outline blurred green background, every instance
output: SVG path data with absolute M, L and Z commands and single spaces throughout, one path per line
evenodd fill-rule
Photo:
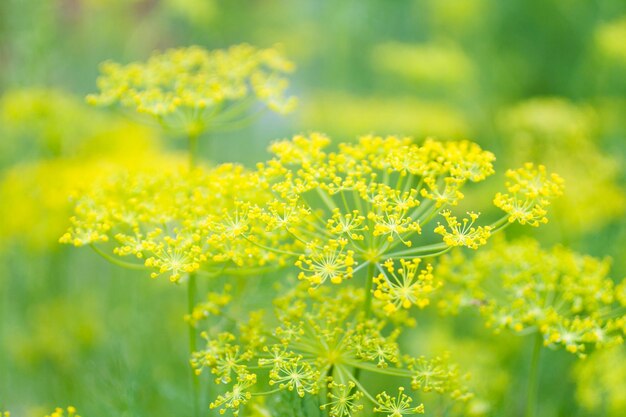
M 297 66 L 290 89 L 300 100 L 298 111 L 285 117 L 270 114 L 241 131 L 216 134 L 201 143 L 201 154 L 215 162 L 235 161 L 250 165 L 267 157 L 265 148 L 272 140 L 314 130 L 330 134 L 337 141 L 349 141 L 365 133 L 397 134 L 444 139 L 467 138 L 496 153 L 498 173 L 528 160 L 543 163 L 566 179 L 566 192 L 551 214 L 550 224 L 534 233 L 546 246 L 561 242 L 581 252 L 614 258 L 613 277 L 626 277 L 626 260 L 622 255 L 626 237 L 626 175 L 626 3 L 622 0 L 246 0 L 1 0 L 0 5 L 0 363 L 0 409 L 12 409 L 15 416 L 40 416 L 57 405 L 75 404 L 84 416 L 189 416 L 184 316 L 186 307 L 184 289 L 112 266 L 90 251 L 62 247 L 56 242 L 68 223 L 71 196 L 92 179 L 123 167 L 140 165 L 166 149 L 181 149 L 184 145 L 123 117 L 87 107 L 83 95 L 94 91 L 99 62 L 110 59 L 125 63 L 147 58 L 153 50 L 195 44 L 212 49 L 245 42 L 264 47 L 280 44 Z M 549 352 L 543 369 L 542 416 L 622 416 L 626 405 L 626 354 L 622 350 L 590 367 L 584 364 L 571 373 L 571 359 Z M 432 318 L 430 350 L 440 345 L 458 354 L 469 368 L 477 368 L 477 380 L 494 407 L 475 411 L 476 415 L 516 415 L 520 407 L 513 394 L 523 385 L 513 377 L 524 370 L 523 341 L 513 336 L 492 338 L 486 330 L 482 345 L 457 330 L 464 325 Z

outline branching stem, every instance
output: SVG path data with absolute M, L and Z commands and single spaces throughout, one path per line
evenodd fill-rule
M 543 343 L 543 338 L 540 332 L 537 332 L 535 336 L 528 379 L 528 388 L 526 406 L 526 417 L 535 417 L 537 409 L 538 390 L 539 380 L 539 366 L 541 350 Z

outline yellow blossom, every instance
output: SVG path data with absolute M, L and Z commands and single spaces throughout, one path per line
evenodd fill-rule
M 125 65 L 106 61 L 101 67 L 101 75 L 98 80 L 99 93 L 88 96 L 89 103 L 107 106 L 116 105 L 152 116 L 168 128 L 196 136 L 207 130 L 217 129 L 240 119 L 258 101 L 275 112 L 285 113 L 291 111 L 296 103 L 295 98 L 284 95 L 289 83 L 284 74 L 293 71 L 294 65 L 275 48 L 258 49 L 246 44 L 241 44 L 227 49 L 208 51 L 198 46 L 174 49 L 154 54 L 144 63 L 137 62 Z

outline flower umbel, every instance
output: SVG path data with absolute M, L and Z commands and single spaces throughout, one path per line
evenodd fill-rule
M 412 385 L 415 391 L 428 392 L 434 385 L 436 393 L 444 396 L 443 401 L 466 401 L 470 396 L 456 367 L 437 358 L 431 368 L 439 370 L 428 379 L 428 384 L 419 384 L 412 382 L 419 376 L 424 377 L 424 371 L 414 364 L 429 363 L 426 359 L 401 355 L 396 341 L 404 326 L 389 330 L 390 319 L 382 312 L 366 320 L 363 311 L 364 292 L 351 286 L 343 286 L 338 289 L 324 286 L 310 294 L 307 283 L 302 283 L 283 297 L 276 299 L 274 315 L 278 323 L 274 328 L 258 316 L 253 317 L 255 327 L 262 330 L 253 334 L 247 331 L 247 326 L 213 334 L 205 333 L 206 348 L 193 354 L 192 364 L 198 373 L 207 368 L 216 376 L 215 383 L 233 385 L 229 395 L 235 392 L 237 401 L 228 402 L 220 396 L 215 404 L 239 410 L 250 397 L 246 394 L 242 397 L 240 386 L 242 376 L 248 381 L 245 388 L 256 396 L 272 397 L 281 393 L 291 393 L 297 397 L 317 399 L 320 392 L 326 391 L 327 403 L 320 404 L 321 410 L 327 410 L 332 416 L 351 417 L 366 409 L 384 413 L 414 414 L 423 412 L 423 405 L 411 407 L 411 398 L 401 390 L 396 398 L 383 393 L 374 397 L 352 372 L 355 367 L 363 372 L 397 377 Z
M 397 397 L 391 397 L 385 392 L 379 393 L 376 397 L 378 405 L 374 408 L 374 412 L 384 413 L 388 417 L 400 417 L 404 415 L 424 414 L 424 408 L 423 403 L 416 407 L 411 406 L 412 400 L 413 399 L 404 394 L 404 387 L 399 387 Z
M 509 214 L 509 222 L 517 222 L 536 227 L 543 223 L 547 223 L 546 208 L 552 199 L 559 196 L 563 193 L 563 179 L 556 174 L 548 174 L 545 167 L 541 165 L 536 167 L 531 163 L 526 163 L 523 168 L 507 171 L 506 175 L 509 180 L 505 183 L 509 193 L 498 193 L 494 199 L 494 204 L 505 212 Z
M 206 130 L 216 129 L 240 120 L 257 101 L 276 112 L 285 113 L 293 110 L 296 104 L 295 98 L 284 95 L 288 84 L 285 74 L 292 72 L 295 66 L 275 48 L 258 49 L 246 44 L 241 44 L 227 49 L 207 51 L 198 46 L 174 49 L 152 55 L 146 62 L 124 65 L 106 61 L 101 67 L 101 75 L 98 80 L 99 93 L 88 96 L 89 103 L 100 105 L 118 105 L 153 117 L 168 128 L 196 136 Z
M 460 306 L 477 306 L 486 319 L 486 324 L 498 331 L 509 329 L 521 334 L 540 332 L 545 346 L 561 347 L 579 356 L 584 356 L 589 348 L 610 346 L 623 343 L 623 328 L 626 318 L 620 311 L 617 303 L 619 295 L 611 279 L 607 277 L 609 270 L 609 261 L 581 255 L 561 247 L 545 250 L 533 239 L 524 239 L 513 242 L 497 241 L 494 247 L 479 252 L 471 259 L 460 254 L 444 257 L 437 270 L 440 278 L 449 284 L 442 291 L 440 305 L 445 309 L 455 311 Z

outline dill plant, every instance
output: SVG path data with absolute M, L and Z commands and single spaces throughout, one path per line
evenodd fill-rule
M 279 327 L 264 326 L 256 312 L 247 324 L 233 325 L 230 330 L 205 332 L 206 348 L 193 354 L 192 365 L 200 372 L 207 367 L 215 377 L 215 384 L 226 384 L 230 389 L 210 403 L 221 412 L 258 409 L 257 396 L 281 396 L 288 391 L 315 404 L 329 416 L 353 416 L 362 411 L 394 416 L 424 413 L 427 405 L 414 403 L 412 395 L 405 393 L 404 383 L 415 392 L 436 392 L 461 403 L 471 397 L 461 372 L 444 357 L 413 357 L 402 353 L 396 338 L 413 323 L 407 309 L 426 307 L 442 281 L 434 275 L 431 264 L 423 263 L 461 245 L 475 250 L 486 243 L 490 236 L 514 222 L 535 226 L 547 222 L 546 211 L 552 198 L 561 195 L 562 180 L 542 167 L 529 164 L 507 173 L 506 192 L 497 193 L 493 203 L 506 213 L 498 221 L 480 225 L 478 213 L 470 212 L 461 220 L 451 212 L 463 198 L 462 188 L 468 182 L 481 182 L 493 173 L 493 155 L 470 141 L 442 142 L 429 139 L 418 145 L 409 138 L 364 136 L 356 143 L 340 143 L 337 151 L 329 151 L 330 138 L 316 133 L 274 143 L 270 148 L 276 157 L 257 166 L 255 176 L 271 197 L 264 205 L 239 203 L 235 228 L 229 216 L 227 223 L 241 240 L 291 259 L 301 281 L 286 298 L 276 299 L 274 315 Z M 364 372 L 397 378 L 396 390 L 372 393 L 361 378 Z M 261 241 L 274 234 L 291 246 L 267 246 Z M 356 286 L 345 282 L 358 278 Z M 259 235 L 259 223 L 266 225 Z
M 469 141 L 439 141 L 429 138 L 419 144 L 407 137 L 362 136 L 356 143 L 340 143 L 333 149 L 330 138 L 316 132 L 273 143 L 269 149 L 275 157 L 251 170 L 231 163 L 209 168 L 198 162 L 197 139 L 203 134 L 238 122 L 256 101 L 280 113 L 292 109 L 295 100 L 285 97 L 286 80 L 281 76 L 292 67 L 276 50 L 257 50 L 244 44 L 227 50 L 205 51 L 194 46 L 156 54 L 145 63 L 103 65 L 98 94 L 88 97 L 93 104 L 116 106 L 150 116 L 168 130 L 188 136 L 188 167 L 167 169 L 159 173 L 119 175 L 94 187 L 77 201 L 70 228 L 60 241 L 77 246 L 89 245 L 106 259 L 123 267 L 148 270 L 153 278 L 166 274 L 172 282 L 185 282 L 188 289 L 189 348 L 195 376 L 207 369 L 224 389 L 212 390 L 210 408 L 258 416 L 271 414 L 286 401 L 301 415 L 353 416 L 362 413 L 377 413 L 393 417 L 423 413 L 431 406 L 413 398 L 431 393 L 439 394 L 448 408 L 461 410 L 472 395 L 465 374 L 443 354 L 430 358 L 402 352 L 399 341 L 402 332 L 416 324 L 408 309 L 425 309 L 447 280 L 433 272 L 432 260 L 459 246 L 477 250 L 512 222 L 535 227 L 547 222 L 547 212 L 552 200 L 562 194 L 563 179 L 532 162 L 506 172 L 505 190 L 494 195 L 493 204 L 505 213 L 495 221 L 483 222 L 477 207 L 457 213 L 468 184 L 482 182 L 494 173 L 494 155 Z M 273 307 L 247 313 L 249 319 L 241 321 L 240 295 L 230 285 L 210 291 L 205 302 L 197 303 L 196 278 L 255 274 L 289 266 L 297 268 L 299 284 L 288 282 L 273 301 Z M 373 390 L 364 374 L 380 375 L 393 380 L 391 389 Z M 200 381 L 194 377 L 194 405 L 199 416 Z M 202 325 L 205 347 L 197 348 L 197 331 Z M 276 282 L 284 281 L 276 271 Z
M 364 136 L 356 143 L 340 144 L 337 152 L 326 152 L 331 140 L 319 133 L 274 143 L 270 148 L 277 157 L 249 172 L 230 163 L 208 170 L 199 167 L 189 172 L 117 179 L 85 196 L 77 206 L 72 227 L 61 240 L 78 246 L 88 244 L 112 261 L 126 267 L 154 269 L 151 276 L 168 275 L 173 282 L 185 279 L 190 287 L 195 276 L 256 272 L 265 265 L 284 266 L 290 261 L 300 270 L 298 277 L 302 282 L 291 295 L 277 300 L 275 314 L 279 326 L 263 325 L 260 316 L 252 316 L 250 324 L 235 331 L 205 332 L 206 349 L 195 349 L 195 327 L 206 317 L 221 315 L 234 297 L 217 291 L 209 294 L 206 302 L 196 306 L 190 297 L 189 323 L 192 363 L 198 374 L 206 367 L 216 376 L 215 383 L 228 385 L 230 390 L 214 398 L 211 407 L 236 413 L 254 397 L 292 392 L 301 398 L 311 397 L 315 406 L 332 416 L 350 416 L 364 409 L 363 401 L 370 403 L 370 410 L 388 415 L 422 414 L 425 405 L 414 403 L 401 384 L 396 392 L 371 393 L 361 380 L 361 373 L 376 373 L 401 379 L 415 391 L 438 393 L 461 402 L 471 397 L 459 369 L 444 357 L 412 357 L 401 353 L 397 340 L 403 329 L 414 324 L 406 312 L 412 305 L 422 309 L 430 303 L 431 295 L 441 284 L 425 261 L 461 245 L 475 250 L 486 243 L 490 236 L 513 222 L 537 226 L 543 223 L 551 199 L 561 193 L 561 178 L 531 164 L 508 173 L 507 193 L 498 193 L 493 201 L 506 215 L 489 224 L 478 224 L 479 216 L 475 211 L 460 219 L 450 211 L 463 199 L 462 187 L 468 182 L 481 182 L 493 173 L 493 155 L 470 142 L 440 142 L 429 139 L 418 145 L 408 138 Z M 339 293 L 329 290 L 328 283 L 337 285 L 356 276 L 362 270 L 364 286 L 343 286 Z M 114 259 L 113 255 L 132 256 L 143 261 L 143 265 Z M 112 248 L 112 256 L 101 249 L 101 244 Z M 315 324 L 335 317 L 324 325 Z

